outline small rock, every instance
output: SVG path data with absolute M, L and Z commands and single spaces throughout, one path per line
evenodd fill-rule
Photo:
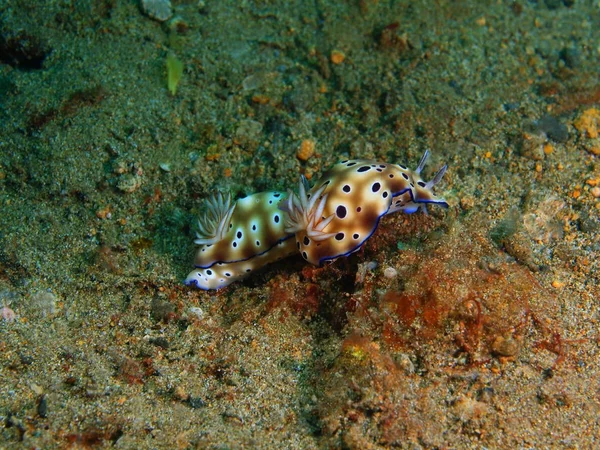
M 569 136 L 567 126 L 563 124 L 557 119 L 552 116 L 546 115 L 537 121 L 536 126 L 538 130 L 544 133 L 547 137 L 556 142 L 563 143 L 567 141 Z
M 165 350 L 169 348 L 169 340 L 164 337 L 155 337 L 157 338 L 152 338 L 148 341 L 152 344 Z
M 192 315 L 194 315 L 197 319 L 201 320 L 204 316 L 204 312 L 201 308 L 197 307 L 190 307 L 188 310 L 188 312 Z
M 38 415 L 42 418 L 46 418 L 48 410 L 47 397 L 44 393 L 38 397 L 37 402 L 37 411 Z
M 117 184 L 117 188 L 121 191 L 125 193 L 130 193 L 134 192 L 141 187 L 142 182 L 142 178 L 140 176 L 132 174 L 126 174 L 121 176 Z
M 188 398 L 188 402 L 190 406 L 194 409 L 198 409 L 203 407 L 207 405 L 206 404 L 200 397 L 190 396 Z
M 42 291 L 36 293 L 32 295 L 29 304 L 29 310 L 36 315 L 43 317 L 53 316 L 57 311 L 56 305 L 57 303 L 57 299 L 55 295 L 50 292 L 46 291 Z
M 519 345 L 517 341 L 511 336 L 506 337 L 502 336 L 497 336 L 492 345 L 492 349 L 493 353 L 499 356 L 508 357 L 516 356 L 519 351 Z
M 4 322 L 14 322 L 16 319 L 16 313 L 10 308 L 11 307 L 5 306 L 0 309 L 0 316 Z
M 144 14 L 151 18 L 160 22 L 163 22 L 171 18 L 173 14 L 172 5 L 170 0 L 141 0 L 141 7 Z
M 396 269 L 392 267 L 388 267 L 386 268 L 385 268 L 383 273 L 385 278 L 392 279 L 396 278 L 398 274 Z

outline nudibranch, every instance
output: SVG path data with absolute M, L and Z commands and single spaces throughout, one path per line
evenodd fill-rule
M 311 189 L 305 177 L 300 180 L 298 193 L 265 192 L 251 195 L 232 203 L 231 198 L 218 193 L 205 202 L 206 214 L 199 221 L 196 243 L 200 245 L 195 258 L 195 268 L 184 282 L 207 290 L 221 288 L 243 278 L 256 269 L 299 251 L 305 260 L 316 265 L 356 252 L 376 230 L 382 216 L 399 211 L 410 213 L 426 208 L 427 203 L 448 207 L 447 202 L 434 194 L 433 188 L 442 178 L 448 166 L 443 166 L 430 181 L 423 181 L 420 175 L 430 154 L 426 151 L 414 172 L 405 166 L 370 160 L 346 160 L 337 164 L 320 178 Z
M 278 192 L 265 192 L 251 195 L 232 203 L 230 196 L 226 197 L 218 193 L 205 202 L 206 214 L 199 220 L 196 244 L 200 245 L 195 258 L 195 269 L 186 278 L 185 283 L 205 290 L 221 288 L 247 276 L 252 271 L 277 260 L 289 256 L 297 251 L 292 234 L 285 231 L 285 223 L 284 212 L 279 209 L 278 205 L 282 198 L 282 194 Z
M 348 160 L 340 162 L 322 176 L 309 191 L 305 178 L 301 180 L 298 195 L 292 192 L 280 203 L 280 207 L 287 213 L 284 232 L 295 234 L 297 248 L 304 259 L 315 265 L 320 265 L 327 261 L 356 252 L 375 231 L 382 216 L 399 211 L 413 213 L 431 203 L 447 207 L 447 201 L 434 195 L 433 188 L 442 178 L 448 166 L 443 166 L 429 182 L 422 181 L 420 174 L 430 154 L 426 150 L 417 168 L 413 171 L 402 165 L 391 164 L 370 160 Z

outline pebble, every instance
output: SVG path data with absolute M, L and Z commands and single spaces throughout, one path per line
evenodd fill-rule
M 568 129 L 567 126 L 554 117 L 549 115 L 545 115 L 536 122 L 536 126 L 538 130 L 546 134 L 546 136 L 556 142 L 563 143 L 567 141 L 569 137 Z
M 149 17 L 160 22 L 163 22 L 171 18 L 173 14 L 172 5 L 170 0 L 142 0 L 141 3 L 142 11 Z
M 315 153 L 315 141 L 311 139 L 306 139 L 302 141 L 302 142 L 298 150 L 296 155 L 298 159 L 302 161 L 306 161 L 312 157 Z
M 117 184 L 117 188 L 122 192 L 127 193 L 133 193 L 141 187 L 142 183 L 142 179 L 140 176 L 132 174 L 126 174 L 121 176 Z
M 190 307 L 188 310 L 188 312 L 196 317 L 196 318 L 201 320 L 204 316 L 204 311 L 199 307 Z
M 397 274 L 397 270 L 391 267 L 386 267 L 388 268 L 385 268 L 383 273 L 385 278 L 391 279 L 396 278 L 398 273 Z
M 42 291 L 36 293 L 32 295 L 29 304 L 29 308 L 33 313 L 45 318 L 45 317 L 52 316 L 57 313 L 57 299 L 55 295 L 50 292 L 46 291 Z
M 5 306 L 1 308 L 0 309 L 0 316 L 4 322 L 14 322 L 16 319 L 16 313 L 10 308 L 11 307 Z

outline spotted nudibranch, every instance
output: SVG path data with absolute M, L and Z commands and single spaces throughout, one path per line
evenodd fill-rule
M 420 174 L 430 154 L 426 150 L 415 172 L 401 165 L 383 163 L 371 160 L 348 160 L 340 162 L 322 176 L 308 193 L 305 180 L 301 180 L 298 195 L 290 193 L 283 207 L 287 214 L 285 225 L 285 232 L 295 233 L 298 249 L 305 260 L 316 265 L 356 252 L 375 231 L 382 216 L 399 211 L 412 214 L 420 209 L 426 210 L 426 204 L 432 203 L 447 207 L 447 201 L 434 195 L 433 188 L 442 178 L 448 166 L 443 166 L 429 182 L 422 181 Z
M 399 211 L 413 213 L 431 203 L 447 207 L 447 201 L 434 195 L 433 188 L 442 178 L 448 166 L 443 166 L 429 182 L 422 181 L 420 174 L 429 155 L 427 150 L 414 172 L 405 166 L 369 160 L 348 160 L 340 162 L 322 176 L 311 189 L 304 177 L 300 180 L 298 194 L 291 191 L 284 195 L 278 192 L 268 192 L 251 195 L 232 204 L 230 198 L 218 193 L 206 202 L 207 215 L 199 221 L 198 239 L 194 242 L 200 245 L 195 262 L 196 269 L 189 274 L 184 283 L 204 289 L 218 289 L 244 277 L 254 270 L 299 251 L 304 259 L 316 265 L 356 252 L 375 231 L 381 218 L 385 215 Z
M 224 197 L 220 192 L 206 201 L 206 215 L 200 219 L 198 225 L 199 229 L 195 243 L 200 245 L 195 258 L 195 268 L 185 280 L 185 285 L 194 285 L 204 290 L 218 289 L 247 276 L 251 271 L 297 252 L 293 234 L 285 232 L 284 213 L 277 207 L 283 196 L 278 192 L 265 192 L 251 195 L 241 199 L 232 204 L 230 196 Z

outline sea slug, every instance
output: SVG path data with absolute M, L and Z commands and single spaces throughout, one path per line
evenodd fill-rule
M 335 165 L 320 178 L 311 189 L 305 177 L 300 180 L 298 194 L 291 191 L 284 195 L 278 192 L 269 192 L 254 194 L 232 203 L 231 198 L 218 193 L 205 202 L 206 213 L 199 221 L 198 237 L 195 242 L 200 245 L 195 260 L 195 268 L 184 282 L 202 289 L 218 289 L 228 285 L 267 264 L 299 252 L 306 261 L 316 265 L 356 252 L 375 231 L 382 216 L 399 211 L 410 213 L 426 208 L 427 203 L 448 207 L 447 202 L 434 194 L 433 187 L 440 182 L 447 168 L 443 166 L 429 182 L 422 181 L 420 174 L 430 153 L 426 151 L 415 171 L 404 166 L 369 160 L 346 160 Z

